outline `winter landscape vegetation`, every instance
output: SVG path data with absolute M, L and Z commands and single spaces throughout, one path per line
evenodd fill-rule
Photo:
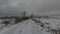
M 0 0 L 0 34 L 60 34 L 60 0 Z
M 23 12 L 23 16 L 22 17 L 18 16 L 12 16 L 8 17 L 10 16 L 0 17 L 0 34 L 60 34 L 60 18 L 58 18 L 55 16 L 34 16 L 33 14 L 29 16 L 26 16 L 26 12 Z

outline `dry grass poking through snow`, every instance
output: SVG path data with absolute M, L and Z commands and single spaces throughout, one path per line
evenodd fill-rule
M 38 25 L 40 25 L 40 27 L 48 29 L 46 32 L 51 32 L 53 34 L 60 34 L 60 29 L 56 29 L 52 28 L 49 26 L 51 24 L 47 22 L 45 23 L 42 22 L 42 21 L 35 19 L 31 19 L 34 21 L 36 21 L 34 22 Z

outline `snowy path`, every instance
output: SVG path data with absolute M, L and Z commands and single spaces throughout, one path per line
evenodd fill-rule
M 15 26 L 11 28 L 4 31 L 0 32 L 0 34 L 46 34 L 44 33 L 40 30 L 39 31 L 39 27 L 37 27 L 37 25 L 33 22 L 34 21 L 30 19 L 26 21 L 25 21 L 20 24 L 18 24 Z

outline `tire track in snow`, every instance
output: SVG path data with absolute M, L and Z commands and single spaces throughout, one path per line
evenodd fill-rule
M 25 23 L 23 24 L 14 31 L 14 34 L 21 34 L 23 31 L 22 32 L 23 28 L 24 27 L 28 24 L 29 20 L 25 21 L 27 22 L 23 22 Z
M 31 18 L 25 26 L 23 26 L 22 32 L 19 34 L 32 34 L 31 23 Z

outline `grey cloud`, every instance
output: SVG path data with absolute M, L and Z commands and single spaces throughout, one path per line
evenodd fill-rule
M 34 14 L 37 15 L 59 15 L 60 13 L 60 0 L 33 0 L 32 8 L 31 13 L 33 11 Z M 36 13 L 34 13 L 34 12 L 35 12 Z
M 26 11 L 27 13 L 27 15 L 29 15 L 33 13 L 35 15 L 59 15 L 60 11 L 60 0 L 0 0 L 0 15 L 21 15 L 21 12 Z M 2 10 L 3 10 L 3 11 L 2 12 Z M 11 10 L 11 11 L 10 12 L 10 10 Z

